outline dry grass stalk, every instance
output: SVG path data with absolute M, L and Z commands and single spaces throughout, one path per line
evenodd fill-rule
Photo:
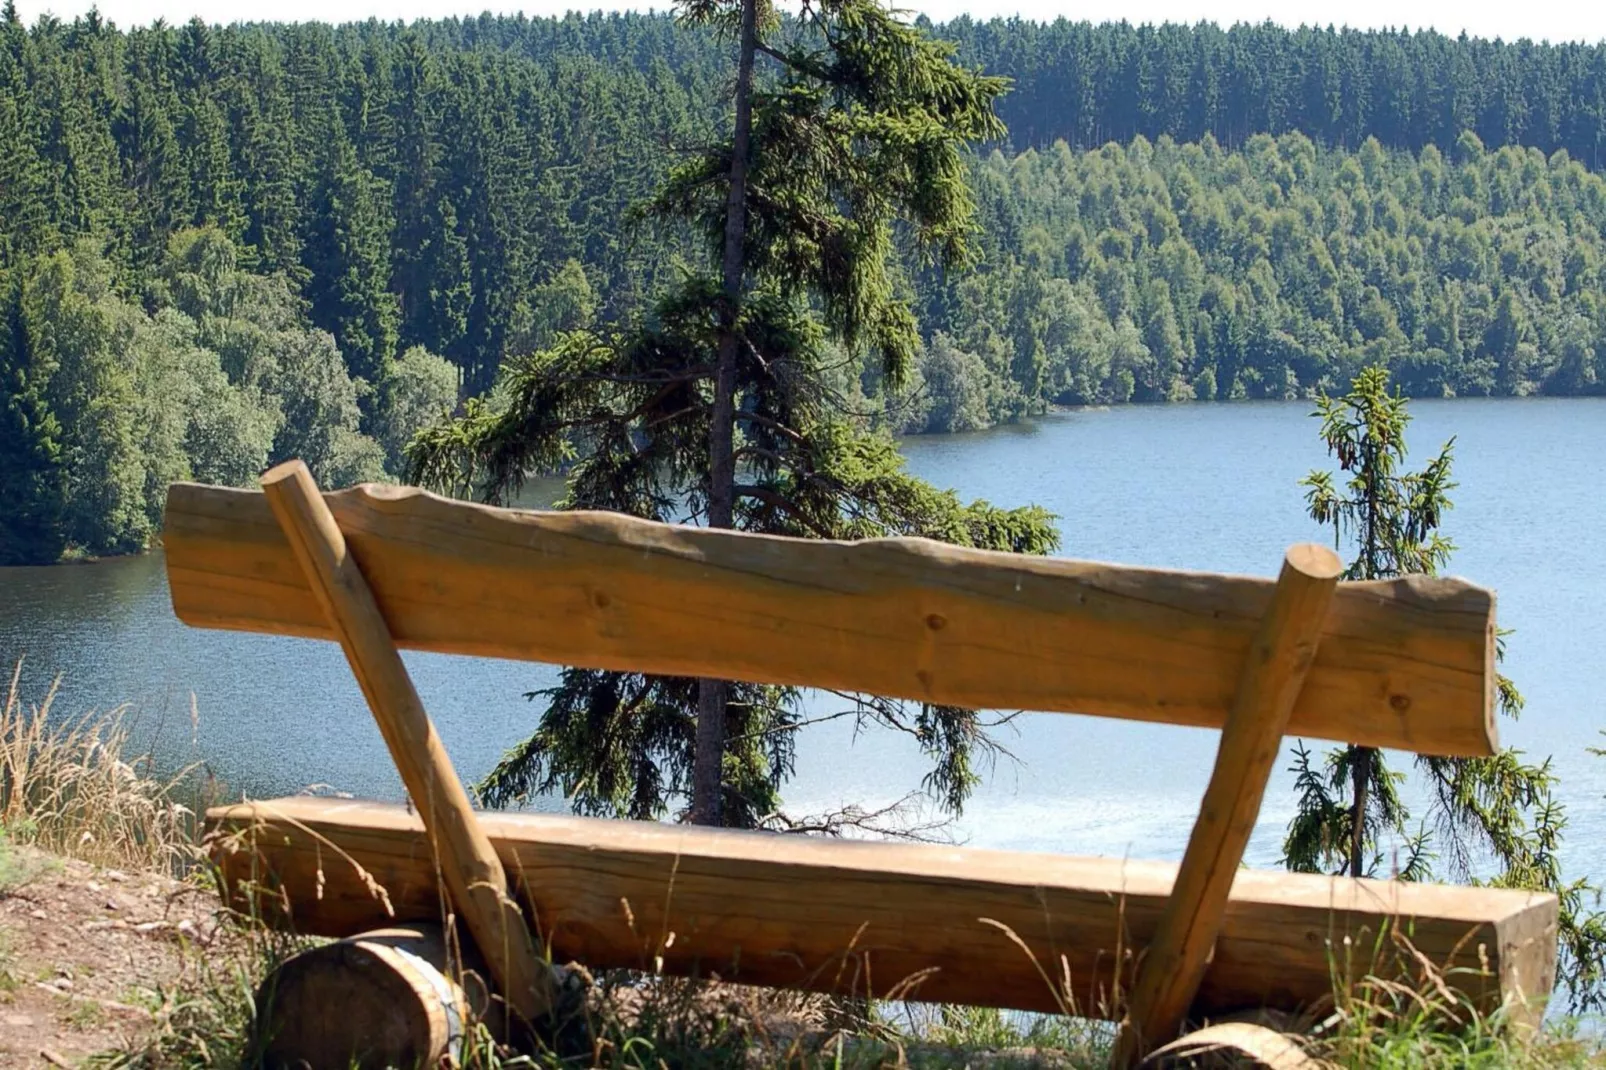
M 128 706 L 64 718 L 53 715 L 59 677 L 38 703 L 26 703 L 20 692 L 21 662 L 13 670 L 0 715 L 0 823 L 10 837 L 55 853 L 121 869 L 175 873 L 188 866 L 193 857 L 194 810 L 175 801 L 176 789 L 196 770 L 189 766 L 167 780 L 156 777 L 151 755 L 129 756 Z

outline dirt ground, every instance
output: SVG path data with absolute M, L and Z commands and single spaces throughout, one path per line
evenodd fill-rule
M 77 1066 L 87 1055 L 125 1046 L 152 1028 L 165 997 L 182 971 L 185 955 L 203 954 L 218 937 L 217 898 L 211 891 L 158 877 L 129 874 L 45 855 L 29 848 L 0 843 L 0 1067 Z

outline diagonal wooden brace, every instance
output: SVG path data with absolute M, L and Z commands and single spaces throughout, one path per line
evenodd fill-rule
M 1231 888 L 1257 817 L 1288 720 L 1314 658 L 1327 611 L 1343 566 L 1329 548 L 1301 543 L 1287 551 L 1273 597 L 1246 658 L 1204 799 L 1167 905 L 1140 966 L 1111 1065 L 1123 1069 L 1176 1035 L 1199 989 L 1221 928 Z
M 554 973 L 538 952 L 520 908 L 508 894 L 504 867 L 479 823 L 412 682 L 370 588 L 305 463 L 293 459 L 263 474 L 261 486 L 318 602 L 337 637 L 425 827 L 452 905 L 464 920 L 503 997 L 518 1014 L 534 1024 L 555 1008 Z

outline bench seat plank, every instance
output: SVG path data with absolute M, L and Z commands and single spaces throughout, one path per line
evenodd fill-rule
M 1177 873 L 1175 864 L 842 840 L 549 815 L 482 813 L 479 819 L 558 962 L 577 960 L 592 968 L 642 968 L 784 987 L 1106 1016 L 1118 968 L 1129 984 L 1133 949 L 1148 946 Z M 1336 976 L 1393 975 L 1402 951 L 1384 934 L 1392 922 L 1430 962 L 1453 968 L 1448 980 L 1484 1004 L 1549 993 L 1555 970 L 1557 901 L 1549 894 L 1242 870 L 1235 877 L 1221 935 L 1194 1008 L 1202 1014 L 1261 1006 L 1296 1009 L 1329 996 Z M 256 903 L 273 921 L 303 933 L 342 937 L 400 922 L 440 918 L 439 883 L 420 821 L 400 806 L 298 796 L 212 809 L 206 817 L 213 851 L 235 896 L 251 885 L 279 891 Z M 1069 977 L 1068 1008 L 1005 933 L 983 918 L 1010 927 L 1057 982 Z M 392 916 L 352 863 L 385 889 Z

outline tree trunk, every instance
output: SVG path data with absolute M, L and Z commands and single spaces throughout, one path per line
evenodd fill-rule
M 1370 748 L 1354 747 L 1352 766 L 1352 792 L 1354 807 L 1352 814 L 1349 859 L 1349 870 L 1352 877 L 1358 878 L 1364 876 L 1365 832 L 1365 819 L 1368 802 L 1368 791 L 1374 753 Z
M 734 455 L 734 401 L 739 340 L 737 329 L 745 269 L 746 193 L 751 127 L 751 94 L 756 41 L 756 0 L 743 0 L 738 70 L 735 93 L 735 114 L 724 239 L 722 328 L 719 341 L 710 432 L 710 482 L 706 522 L 713 528 L 731 528 L 733 521 L 735 472 Z M 714 826 L 722 823 L 722 761 L 725 748 L 725 716 L 728 685 L 723 681 L 705 679 L 700 681 L 693 779 L 692 822 Z

